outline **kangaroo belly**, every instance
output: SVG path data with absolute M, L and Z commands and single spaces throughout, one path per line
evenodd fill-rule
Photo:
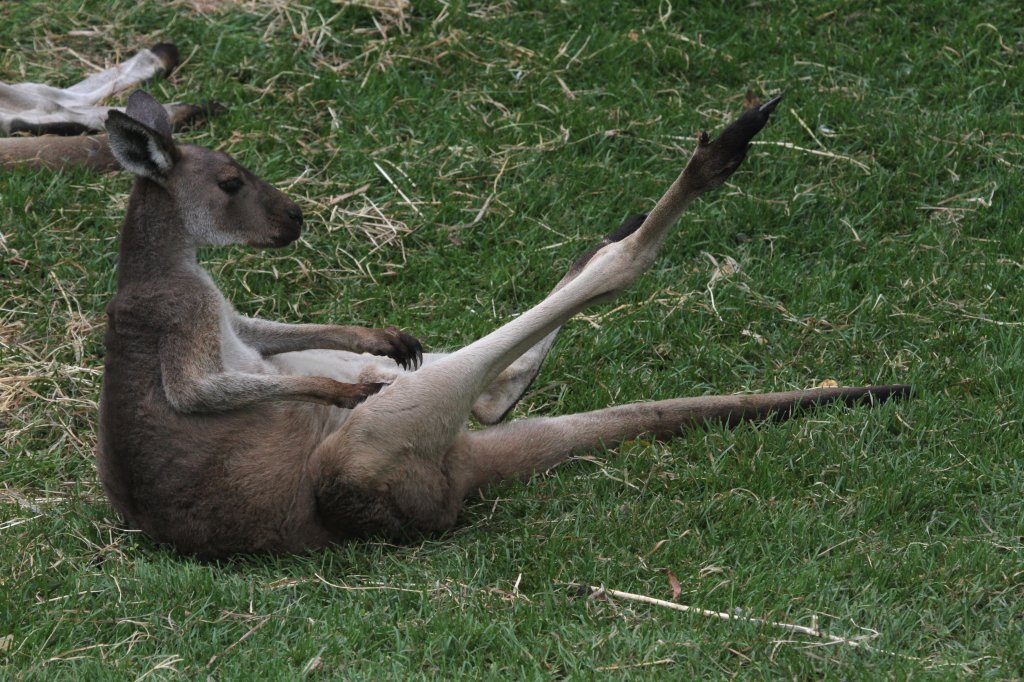
M 207 558 L 260 551 L 286 552 L 327 543 L 316 514 L 315 492 L 308 467 L 309 456 L 323 435 L 326 407 L 298 403 L 265 405 L 241 413 L 187 415 L 174 412 L 169 406 L 151 403 L 132 406 L 108 406 L 100 421 L 118 428 L 102 428 L 98 455 L 100 476 L 111 503 L 132 527 L 140 529 L 155 540 L 171 544 L 181 552 Z

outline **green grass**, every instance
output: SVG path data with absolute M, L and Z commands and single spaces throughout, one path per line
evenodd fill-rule
M 806 387 L 830 378 L 845 384 L 912 382 L 915 400 L 874 410 L 821 409 L 791 422 L 695 432 L 667 444 L 639 441 L 574 462 L 526 484 L 503 485 L 468 505 L 453 533 L 404 547 L 362 542 L 298 557 L 256 558 L 209 566 L 182 558 L 121 527 L 103 496 L 93 462 L 105 303 L 112 296 L 118 230 L 130 184 L 128 176 L 17 170 L 0 178 L 0 594 L 0 678 L 21 679 L 387 678 L 730 677 L 864 679 L 1024 676 L 1024 342 L 1021 168 L 1024 155 L 1024 22 L 1014 2 L 944 3 L 416 2 L 398 18 L 337 2 L 83 0 L 0 4 L 0 80 L 68 83 L 160 39 L 177 41 L 188 63 L 152 90 L 163 100 L 219 99 L 231 112 L 182 137 L 228 151 L 297 198 L 310 220 L 304 240 L 285 252 L 211 251 L 203 260 L 240 311 L 282 320 L 401 325 L 434 349 L 459 347 L 538 301 L 575 257 L 629 213 L 647 209 L 684 164 L 697 129 L 717 129 L 740 110 L 745 90 L 787 97 L 733 182 L 686 215 L 658 265 L 619 301 L 571 322 L 517 415 L 565 413 L 663 397 Z M 681 603 L 822 628 L 841 637 L 872 635 L 862 649 L 635 603 L 579 597 L 574 585 L 586 583 L 670 600 L 669 571 L 679 579 Z

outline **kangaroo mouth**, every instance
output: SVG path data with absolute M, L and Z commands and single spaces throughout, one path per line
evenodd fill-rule
M 250 242 L 250 246 L 261 248 L 281 248 L 289 245 L 298 239 L 301 234 L 301 227 L 296 226 L 287 228 L 277 233 L 266 238 Z
M 300 230 L 296 229 L 292 233 L 277 236 L 274 240 L 272 246 L 279 247 L 283 247 L 289 245 L 298 239 L 300 235 Z

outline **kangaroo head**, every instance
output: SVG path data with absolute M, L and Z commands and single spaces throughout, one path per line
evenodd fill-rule
M 176 145 L 172 138 L 170 121 L 165 108 L 150 95 L 140 90 L 132 93 L 125 113 L 110 110 L 106 123 L 111 151 L 122 167 L 136 175 L 142 183 L 152 182 L 168 195 L 187 240 L 194 246 L 240 244 L 262 247 L 277 247 L 286 245 L 298 238 L 303 220 L 300 208 L 284 195 L 224 153 L 190 145 Z

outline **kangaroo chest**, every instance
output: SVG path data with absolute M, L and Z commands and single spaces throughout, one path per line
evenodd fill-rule
M 221 359 L 224 371 L 234 371 L 250 373 L 266 373 L 270 365 L 264 361 L 260 353 L 243 341 L 236 332 L 231 322 L 231 318 L 234 313 L 229 304 L 225 302 L 225 306 L 221 311 L 219 324 L 220 328 L 220 345 Z
M 234 327 L 233 320 L 237 314 L 231 303 L 225 298 L 205 271 L 198 269 L 201 277 L 204 281 L 217 308 L 221 361 L 223 371 L 232 371 L 250 373 L 275 373 L 274 366 L 265 361 L 260 353 L 241 338 Z

